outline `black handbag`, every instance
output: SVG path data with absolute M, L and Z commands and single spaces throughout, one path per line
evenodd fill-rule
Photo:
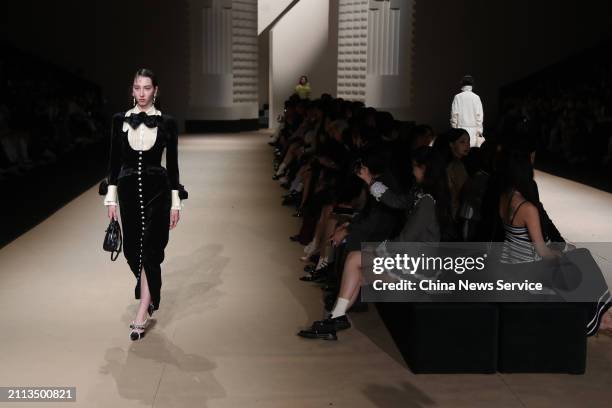
M 114 261 L 118 258 L 119 255 L 122 250 L 122 236 L 121 229 L 120 225 L 118 221 L 113 219 L 110 222 L 105 235 L 103 245 L 103 249 L 106 251 L 111 252 L 111 260 Z

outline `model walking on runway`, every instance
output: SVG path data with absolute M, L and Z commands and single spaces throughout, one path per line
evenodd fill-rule
M 131 270 L 136 278 L 135 297 L 141 301 L 135 318 L 131 325 L 130 339 L 137 340 L 144 337 L 148 317 L 159 308 L 161 283 L 161 264 L 164 259 L 164 252 L 169 236 L 169 230 L 176 226 L 180 217 L 181 201 L 179 197 L 179 176 L 177 146 L 178 142 L 178 128 L 174 119 L 156 109 L 155 104 L 159 90 L 155 75 L 149 69 L 140 69 L 135 74 L 132 87 L 133 109 L 117 113 L 112 117 L 110 158 L 109 162 L 108 189 L 104 202 L 108 209 L 109 218 L 118 219 L 117 205 L 120 207 L 124 254 Z M 160 166 L 164 149 L 166 150 L 166 168 Z

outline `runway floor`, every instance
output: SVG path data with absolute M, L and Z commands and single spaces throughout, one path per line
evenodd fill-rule
M 323 315 L 320 289 L 298 280 L 303 265 L 298 259 L 303 249 L 286 238 L 297 232 L 298 220 L 290 216 L 290 209 L 280 206 L 281 189 L 271 178 L 271 153 L 265 132 L 180 138 L 181 180 L 190 192 L 178 228 L 172 231 L 162 270 L 163 282 L 160 309 L 154 316 L 155 325 L 141 342 L 130 342 L 128 325 L 135 315 L 137 302 L 133 297 L 134 278 L 122 255 L 116 263 L 100 248 L 108 218 L 94 186 L 37 226 L 0 250 L 0 386 L 77 386 L 77 403 L 53 403 L 52 407 L 267 407 L 609 407 L 612 396 L 612 339 L 605 336 L 589 339 L 587 373 L 582 376 L 560 375 L 411 375 L 374 309 L 351 316 L 355 328 L 339 333 L 339 342 L 310 341 L 296 337 L 296 331 Z M 612 241 L 612 195 L 538 172 L 542 201 L 561 231 L 570 241 Z M 0 407 L 42 407 L 41 403 L 0 403 Z

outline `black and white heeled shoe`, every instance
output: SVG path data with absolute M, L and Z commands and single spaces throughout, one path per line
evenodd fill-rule
M 143 338 L 145 334 L 146 329 L 147 319 L 145 319 L 145 321 L 141 324 L 136 324 L 133 320 L 129 327 L 133 330 L 130 333 L 130 339 L 133 341 L 139 340 Z

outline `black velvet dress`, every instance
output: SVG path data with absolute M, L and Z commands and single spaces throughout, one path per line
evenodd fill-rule
M 164 251 L 168 241 L 171 203 L 171 190 L 179 190 L 178 157 L 177 153 L 178 131 L 176 121 L 168 115 L 151 116 L 148 120 L 154 120 L 157 125 L 157 136 L 154 144 L 149 150 L 141 151 L 133 150 L 128 141 L 128 132 L 122 130 L 125 118 L 125 111 L 114 115 L 112 120 L 110 161 L 108 181 L 108 185 L 116 185 L 120 209 L 123 238 L 123 251 L 131 270 L 136 278 L 135 298 L 140 300 L 140 277 L 142 269 L 146 274 L 147 281 L 155 311 L 159 308 L 161 283 L 161 264 L 164 259 Z M 166 169 L 160 165 L 164 149 L 166 149 Z

